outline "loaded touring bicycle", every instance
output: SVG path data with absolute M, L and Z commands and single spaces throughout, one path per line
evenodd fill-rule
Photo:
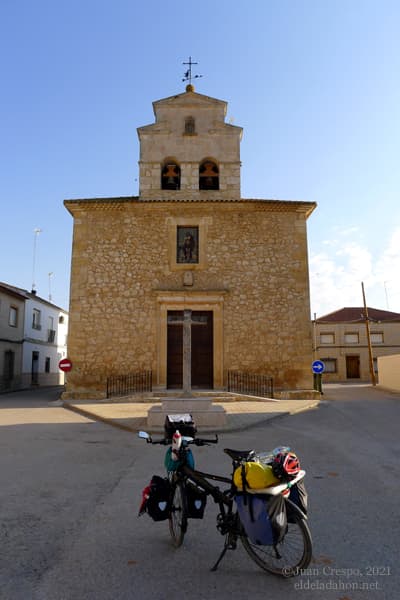
M 164 430 L 164 437 L 156 440 L 147 432 L 141 431 L 138 435 L 148 443 L 168 446 L 163 463 L 167 472 L 167 477 L 153 476 L 150 483 L 143 491 L 139 515 L 147 513 L 156 521 L 168 520 L 170 533 L 174 546 L 178 547 L 182 545 L 191 518 L 203 518 L 207 498 L 211 497 L 219 508 L 216 527 L 225 538 L 224 547 L 212 570 L 216 570 L 227 551 L 235 549 L 239 539 L 252 560 L 263 569 L 273 574 L 284 577 L 294 576 L 309 566 L 312 555 L 312 542 L 307 520 L 307 495 L 304 484 L 305 471 L 301 469 L 297 456 L 287 447 L 281 447 L 269 452 L 258 453 L 253 450 L 244 451 L 226 448 L 224 452 L 232 459 L 232 474 L 227 477 L 196 470 L 192 447 L 218 443 L 218 436 L 209 439 L 196 437 L 196 428 L 190 414 L 167 415 Z

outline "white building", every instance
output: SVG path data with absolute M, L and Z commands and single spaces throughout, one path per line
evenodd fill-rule
M 24 309 L 26 300 L 25 295 L 0 283 L 0 391 L 12 391 L 21 387 L 22 377 L 22 356 L 24 329 Z
M 59 361 L 67 356 L 68 312 L 63 309 L 40 297 L 35 293 L 2 283 L 1 285 L 25 297 L 24 312 L 24 324 L 22 348 L 22 363 L 20 387 L 27 387 L 31 385 L 64 385 L 64 374 L 58 368 Z

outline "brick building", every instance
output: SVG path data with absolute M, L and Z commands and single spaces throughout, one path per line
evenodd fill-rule
M 306 221 L 316 203 L 240 198 L 240 142 L 243 129 L 225 122 L 227 103 L 198 93 L 189 84 L 185 92 L 153 103 L 155 123 L 139 128 L 140 158 L 139 195 L 134 197 L 66 200 L 65 206 L 74 218 L 71 282 L 69 356 L 74 366 L 67 380 L 67 397 L 104 396 L 107 376 L 151 369 L 153 388 L 182 388 L 182 310 L 192 310 L 192 341 L 191 376 L 193 388 L 222 389 L 226 387 L 228 369 L 272 375 L 276 389 L 312 389 L 312 337 L 310 317 Z

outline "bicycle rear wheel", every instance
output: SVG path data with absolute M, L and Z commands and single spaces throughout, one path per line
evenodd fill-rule
M 246 551 L 255 563 L 263 569 L 275 575 L 281 576 L 286 578 L 294 576 L 299 574 L 301 570 L 307 568 L 310 563 L 312 556 L 312 540 L 310 531 L 306 522 L 298 513 L 292 513 L 291 516 L 287 532 L 282 541 L 275 546 L 259 545 L 252 543 L 247 536 L 243 528 L 240 533 L 241 541 Z
M 173 484 L 172 493 L 171 508 L 169 518 L 169 527 L 170 533 L 174 546 L 177 547 L 181 546 L 187 529 L 187 506 L 185 486 L 181 481 L 179 481 Z

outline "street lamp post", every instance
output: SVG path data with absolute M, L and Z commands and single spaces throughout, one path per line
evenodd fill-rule
M 35 273 L 36 261 L 36 251 L 37 239 L 38 235 L 43 231 L 39 228 L 35 228 L 34 231 L 33 253 L 33 257 L 32 278 L 32 293 L 36 293 Z
M 53 272 L 49 272 L 48 275 L 49 291 L 49 299 L 50 303 L 52 301 L 51 286 L 51 279 L 53 276 Z

